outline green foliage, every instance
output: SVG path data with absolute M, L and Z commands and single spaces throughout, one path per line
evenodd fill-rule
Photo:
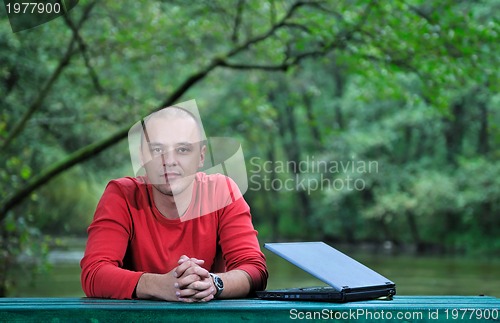
M 97 184 L 92 175 L 86 174 L 79 169 L 74 169 L 69 171 L 52 181 L 32 196 L 33 201 L 30 206 L 30 212 L 34 214 L 33 223 L 35 226 L 44 232 L 54 236 L 77 235 L 81 236 L 85 234 L 86 230 L 92 218 L 93 211 L 97 205 L 99 194 L 103 191 L 102 183 Z M 87 178 L 87 181 L 77 180 L 74 178 Z
M 44 235 L 30 223 L 32 220 L 30 214 L 26 217 L 22 216 L 15 218 L 11 215 L 6 217 L 0 231 L 0 292 L 4 295 L 9 290 L 15 287 L 17 281 L 13 275 L 13 273 L 24 275 L 24 282 L 29 282 L 34 272 L 40 272 L 48 269 L 48 265 L 45 260 L 49 250 L 49 245 L 51 241 L 50 237 Z

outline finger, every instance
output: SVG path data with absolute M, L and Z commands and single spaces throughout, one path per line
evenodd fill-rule
M 178 301 L 188 303 L 192 303 L 196 301 L 190 298 L 184 298 L 180 297 L 179 296 Z
M 181 264 L 190 258 L 185 255 L 183 255 L 179 258 L 178 263 L 179 264 Z
M 178 298 L 178 301 L 188 303 L 201 303 L 210 301 L 214 299 L 214 296 L 212 295 L 210 295 L 202 299 L 198 299 L 189 297 L 187 298 Z
M 183 286 L 182 283 L 184 283 L 179 281 L 174 284 L 174 287 L 180 291 L 180 296 L 184 297 L 193 295 L 203 291 L 207 291 L 214 290 L 213 282 L 209 279 L 200 280 L 198 276 L 193 277 L 191 276 L 185 277 L 186 281 Z M 203 295 L 201 298 L 205 297 L 207 295 Z
M 176 290 L 176 293 L 175 293 L 179 300 L 183 299 L 187 299 L 196 294 L 196 291 L 189 289 L 185 289 L 181 290 Z
M 194 298 L 200 300 L 207 297 L 211 294 L 215 294 L 215 288 L 212 283 L 211 279 L 206 279 L 194 282 L 190 284 L 184 289 L 179 291 L 178 296 L 183 297 L 189 297 Z
M 174 272 L 174 276 L 176 277 L 180 277 L 184 275 L 185 271 L 189 269 L 190 268 L 200 268 L 204 270 L 201 266 L 199 265 L 205 263 L 203 262 L 205 261 L 196 259 L 194 260 L 190 260 L 193 258 L 189 258 L 191 259 L 186 260 L 177 267 L 175 268 Z M 203 273 L 203 277 L 207 276 Z
M 194 263 L 200 265 L 204 264 L 205 261 L 200 259 L 194 258 L 190 258 L 185 255 L 182 255 L 178 261 L 178 264 L 181 264 L 189 260 L 190 260 Z
M 206 270 L 204 268 L 198 267 L 191 267 L 184 271 L 183 276 L 177 277 L 177 282 L 184 287 L 190 284 L 191 282 L 201 280 L 205 280 L 209 278 L 210 278 L 210 273 Z M 197 276 L 195 280 L 193 280 L 193 275 Z
M 207 302 L 212 300 L 216 297 L 212 294 L 210 294 L 210 295 L 200 300 L 200 302 Z
M 195 282 L 202 280 L 198 275 L 194 274 L 192 275 L 183 276 L 183 278 L 177 280 L 174 284 L 174 288 L 179 289 L 184 289 L 189 288 L 187 287 Z
M 194 290 L 198 292 L 208 290 L 212 288 L 213 290 L 213 286 L 210 281 L 204 280 L 202 281 L 197 281 L 190 284 L 186 286 L 186 289 L 189 289 Z
M 175 269 L 175 273 L 177 273 L 173 275 L 178 278 L 180 278 L 194 274 L 198 275 L 203 279 L 208 278 L 210 277 L 210 273 L 205 269 L 204 268 L 197 265 L 193 265 L 186 268 L 185 268 L 184 264 L 177 266 L 179 267 Z
M 183 301 L 196 302 L 205 302 L 210 300 L 214 298 L 214 294 L 215 292 L 213 288 L 212 288 L 202 291 L 197 291 L 189 289 L 190 290 L 184 290 L 180 291 L 177 295 L 179 300 Z
M 199 291 L 192 296 L 190 297 L 193 299 L 199 300 L 200 301 L 207 298 L 213 298 L 213 296 L 215 293 L 214 287 L 213 289 L 212 287 L 202 291 Z
M 198 275 L 199 274 L 194 273 L 189 275 L 185 275 L 177 280 L 174 285 L 175 288 L 182 289 L 186 289 L 188 288 L 200 290 L 205 289 L 211 287 L 213 287 L 211 281 L 208 280 L 208 278 L 203 278 Z
M 189 259 L 187 259 L 181 263 L 180 264 L 179 266 L 175 268 L 174 272 L 174 276 L 177 277 L 181 277 L 188 268 L 195 266 L 198 266 Z

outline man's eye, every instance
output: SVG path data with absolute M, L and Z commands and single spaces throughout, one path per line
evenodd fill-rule
M 181 147 L 176 150 L 180 153 L 188 153 L 192 150 L 190 149 L 185 147 Z
M 160 148 L 153 148 L 151 149 L 152 153 L 156 154 L 160 154 L 164 151 Z

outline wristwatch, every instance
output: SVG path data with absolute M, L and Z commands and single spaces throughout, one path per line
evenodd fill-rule
M 217 275 L 213 273 L 210 273 L 211 276 L 213 280 L 214 284 L 216 288 L 216 293 L 213 298 L 217 298 L 223 292 L 224 288 L 224 284 L 221 278 Z

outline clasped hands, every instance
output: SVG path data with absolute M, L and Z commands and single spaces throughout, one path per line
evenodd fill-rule
M 175 278 L 174 288 L 175 290 L 175 295 L 180 302 L 206 302 L 213 299 L 216 291 L 212 278 L 207 270 L 200 266 L 204 264 L 204 260 L 194 258 L 190 258 L 183 254 L 178 261 L 179 265 L 170 272 Z

